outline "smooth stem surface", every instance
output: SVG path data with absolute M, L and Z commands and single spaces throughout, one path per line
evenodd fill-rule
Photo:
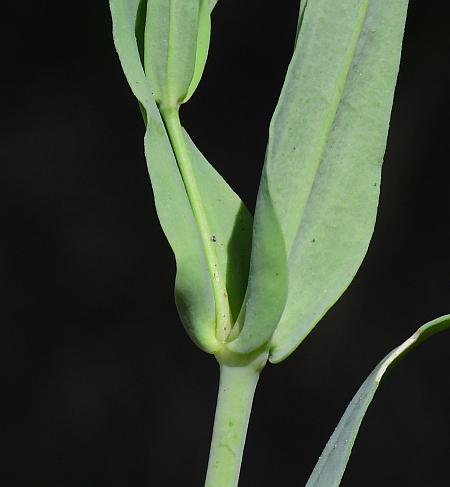
M 259 378 L 260 370 L 254 363 L 244 366 L 238 366 L 220 365 L 220 380 L 218 398 L 205 487 L 236 487 L 238 483 L 242 458 L 255 389 Z
M 171 108 L 161 112 L 176 158 L 194 216 L 198 226 L 206 258 L 213 289 L 216 306 L 216 323 L 217 337 L 220 341 L 225 342 L 231 330 L 231 319 L 227 293 L 226 288 L 225 279 L 222 275 L 212 237 L 211 231 L 193 169 L 186 141 L 185 134 L 180 122 L 178 110 Z

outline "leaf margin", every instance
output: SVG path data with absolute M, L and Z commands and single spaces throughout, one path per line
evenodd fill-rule
M 338 487 L 342 479 L 354 445 L 362 421 L 384 375 L 390 370 L 404 357 L 418 345 L 433 335 L 450 328 L 450 314 L 447 314 L 426 323 L 417 329 L 415 333 L 385 356 L 373 370 L 360 387 L 346 409 L 323 451 L 307 482 L 305 487 Z M 353 427 L 345 435 L 345 427 L 352 423 Z M 337 456 L 337 467 L 333 468 L 331 464 Z

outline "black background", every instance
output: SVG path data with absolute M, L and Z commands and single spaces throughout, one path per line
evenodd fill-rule
M 138 108 L 127 86 L 113 48 L 107 1 L 10 3 L 2 15 L 0 251 L 0 291 L 2 398 L 3 475 L 13 474 L 8 484 L 54 487 L 203 485 L 215 402 L 218 368 L 213 358 L 195 349 L 180 325 L 173 302 L 174 261 L 156 218 L 142 148 L 143 126 Z M 379 219 L 367 258 L 349 290 L 291 358 L 279 365 L 266 367 L 257 392 L 242 471 L 241 486 L 303 486 L 330 433 L 357 388 L 378 360 L 427 320 L 449 311 L 449 108 L 448 17 L 431 2 L 411 3 L 402 63 L 385 162 Z M 269 123 L 293 44 L 298 1 L 221 0 L 216 10 L 210 58 L 200 89 L 183 112 L 184 123 L 201 149 L 247 203 L 253 208 Z M 448 461 L 450 450 L 449 335 L 442 334 L 416 350 L 385 380 L 364 422 L 342 486 L 449 486 Z

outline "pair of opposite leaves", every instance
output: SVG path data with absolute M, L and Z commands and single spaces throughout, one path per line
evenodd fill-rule
M 179 313 L 190 336 L 204 350 L 214 354 L 222 345 L 217 327 L 214 286 L 219 282 L 228 298 L 230 318 L 234 324 L 226 346 L 234 352 L 249 353 L 269 343 L 271 362 L 279 362 L 292 352 L 349 285 L 364 257 L 374 228 L 379 192 L 380 177 L 399 62 L 408 1 L 382 2 L 363 0 L 311 0 L 301 3 L 296 46 L 270 127 L 267 151 L 253 220 L 240 199 L 201 154 L 185 132 L 192 169 L 201 198 L 217 260 L 213 279 L 205 257 L 205 240 L 200 231 L 158 106 L 174 106 L 190 97 L 200 81 L 207 55 L 210 31 L 210 15 L 216 0 L 149 0 L 110 0 L 115 45 L 130 87 L 144 109 L 147 124 L 145 151 L 159 219 L 174 252 L 177 264 L 176 297 Z

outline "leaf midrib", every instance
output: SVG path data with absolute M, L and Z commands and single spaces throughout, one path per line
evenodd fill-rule
M 169 101 L 169 106 L 157 106 L 166 130 L 186 193 L 197 227 L 205 256 L 214 297 L 216 312 L 216 336 L 221 343 L 225 342 L 232 327 L 228 297 L 225 281 L 221 268 L 215 245 L 212 241 L 212 234 L 208 218 L 195 175 L 179 117 L 180 100 L 174 99 L 174 88 L 170 82 L 175 77 L 171 74 L 174 67 L 174 46 L 173 38 L 176 27 L 173 16 L 174 12 L 173 0 L 169 0 L 169 22 L 166 71 L 167 79 L 167 92 L 165 96 Z

